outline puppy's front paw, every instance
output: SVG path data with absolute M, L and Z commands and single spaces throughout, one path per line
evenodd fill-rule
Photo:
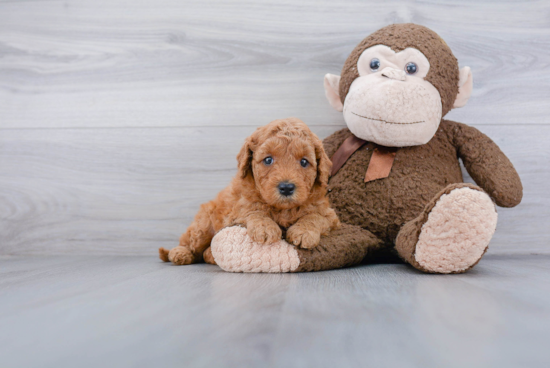
M 259 222 L 260 221 L 248 225 L 247 230 L 249 237 L 255 242 L 262 244 L 270 244 L 280 240 L 282 236 L 282 231 L 276 223 L 272 221 L 265 221 Z
M 315 247 L 319 244 L 321 235 L 319 231 L 313 230 L 309 230 L 302 226 L 296 225 L 292 225 L 288 230 L 286 236 L 287 241 L 290 243 L 305 249 L 310 249 Z

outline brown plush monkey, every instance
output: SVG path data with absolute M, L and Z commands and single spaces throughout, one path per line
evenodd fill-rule
M 382 253 L 394 253 L 419 270 L 434 273 L 461 273 L 473 267 L 485 253 L 496 227 L 497 217 L 495 206 L 513 207 L 520 203 L 522 196 L 521 181 L 512 164 L 493 141 L 476 129 L 466 125 L 442 119 L 452 108 L 465 106 L 472 89 L 472 76 L 469 67 L 458 69 L 458 62 L 445 42 L 434 32 L 422 26 L 411 24 L 398 24 L 383 28 L 364 39 L 352 52 L 345 63 L 341 76 L 325 75 L 325 91 L 330 104 L 343 113 L 348 127 L 333 134 L 324 140 L 325 150 L 333 162 L 332 176 L 329 182 L 329 199 L 344 226 L 321 239 L 320 245 L 312 250 L 297 249 L 282 241 L 266 246 L 255 245 L 240 228 L 226 228 L 215 237 L 212 244 L 212 253 L 217 263 L 225 270 L 237 272 L 291 272 L 325 270 L 358 264 L 368 256 L 373 258 Z M 464 184 L 458 158 L 462 160 L 468 172 L 478 185 Z

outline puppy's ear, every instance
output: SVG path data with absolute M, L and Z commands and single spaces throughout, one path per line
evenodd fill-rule
M 249 174 L 252 175 L 252 164 L 253 152 L 251 148 L 252 144 L 252 137 L 248 137 L 246 140 L 237 156 L 238 166 L 238 171 L 239 175 L 242 179 L 246 178 Z
M 326 187 L 328 185 L 328 181 L 332 166 L 332 163 L 326 153 L 323 146 L 321 141 L 316 135 L 312 133 L 317 163 L 317 173 L 316 184 Z

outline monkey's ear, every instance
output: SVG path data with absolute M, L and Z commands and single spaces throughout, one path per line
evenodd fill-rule
M 454 103 L 453 108 L 457 108 L 465 106 L 467 102 L 471 95 L 473 87 L 473 78 L 472 73 L 469 67 L 466 66 L 459 70 L 459 84 L 458 82 L 459 90 L 457 96 Z
M 250 136 L 246 140 L 237 156 L 238 166 L 238 174 L 243 180 L 248 174 L 252 174 L 252 165 L 253 151 L 251 150 L 251 146 L 252 140 Z
M 328 100 L 331 106 L 338 111 L 343 112 L 343 105 L 340 98 L 339 94 L 339 90 L 340 76 L 335 75 L 331 74 L 326 74 L 324 78 L 324 83 L 325 93 Z

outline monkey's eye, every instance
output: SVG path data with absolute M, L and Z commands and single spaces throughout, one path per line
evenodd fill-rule
M 405 69 L 408 74 L 415 74 L 417 71 L 417 66 L 414 62 L 410 62 L 406 64 Z
M 309 165 L 309 161 L 308 163 L 307 159 L 303 158 L 300 162 L 301 166 L 305 168 L 306 167 Z
M 273 158 L 269 156 L 265 158 L 264 158 L 263 162 L 266 166 L 270 166 L 273 162 Z
M 380 63 L 379 59 L 375 58 L 370 61 L 370 67 L 372 71 L 375 71 L 379 69 L 380 67 Z

